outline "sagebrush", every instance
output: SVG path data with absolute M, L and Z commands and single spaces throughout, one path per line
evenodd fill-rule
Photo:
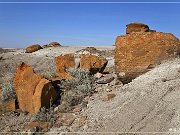
M 2 101 L 8 101 L 12 99 L 16 99 L 16 95 L 14 90 L 13 87 L 13 81 L 12 80 L 9 80 L 5 81 L 2 85 L 2 93 L 1 97 Z
M 60 111 L 66 112 L 70 110 L 72 106 L 74 106 L 81 103 L 84 97 L 88 96 L 92 94 L 94 90 L 94 85 L 93 85 L 95 80 L 93 76 L 92 75 L 91 76 L 89 71 L 81 69 L 70 68 L 69 70 L 68 68 L 68 72 L 72 75 L 73 79 L 62 81 L 61 84 L 60 89 L 61 87 L 62 93 L 61 100 Z

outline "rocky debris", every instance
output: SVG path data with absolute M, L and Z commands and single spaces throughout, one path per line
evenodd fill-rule
M 50 127 L 50 122 L 43 122 L 39 121 L 37 122 L 31 122 L 26 125 L 25 125 L 24 129 L 25 127 L 25 131 L 27 131 L 30 132 L 28 131 L 33 132 L 47 132 Z
M 71 111 L 74 113 L 80 112 L 82 109 L 82 107 L 81 106 L 77 106 Z
M 88 51 L 95 51 L 98 50 L 94 47 L 86 47 L 85 50 Z
M 110 75 L 105 75 L 107 76 L 102 77 L 97 80 L 96 79 L 96 83 L 101 84 L 105 84 L 109 83 L 114 80 L 114 76 Z
M 57 96 L 57 95 L 54 88 L 49 80 L 46 79 L 35 73 L 34 72 L 31 66 L 26 65 L 28 64 L 22 63 L 18 66 L 14 78 L 14 88 L 18 100 L 19 108 L 23 111 L 29 112 L 33 114 L 39 112 L 40 108 L 45 107 L 49 107 L 51 103 L 53 103 Z
M 58 127 L 63 126 L 70 126 L 74 121 L 76 117 L 75 116 L 73 113 L 59 113 L 57 117 L 56 125 L 57 123 Z
M 123 36 L 118 36 L 116 40 L 115 57 L 115 69 L 117 74 L 122 73 L 124 74 L 120 76 L 120 78 L 123 83 L 127 83 L 141 74 L 146 72 L 152 67 L 159 64 L 164 60 L 178 56 L 180 52 L 180 41 L 173 35 L 168 33 L 156 32 L 143 32 L 139 33 L 135 33 L 127 34 Z
M 126 26 L 126 34 L 128 34 L 136 32 L 148 32 L 150 30 L 148 25 L 136 22 L 128 24 Z
M 31 53 L 39 50 L 43 48 L 39 45 L 37 43 L 36 45 L 32 45 L 27 47 L 26 49 L 26 53 Z
M 100 100 L 107 101 L 108 101 L 114 98 L 116 95 L 112 93 L 107 93 L 105 94 L 100 97 L 102 99 Z
M 108 62 L 106 59 L 100 56 L 99 56 L 88 54 L 84 55 L 81 55 L 80 66 L 81 69 L 89 70 L 90 72 L 90 73 L 94 74 L 98 72 L 102 73 L 104 70 Z
M 73 126 L 77 128 L 79 128 L 84 125 L 85 122 L 87 118 L 87 116 L 82 115 L 74 121 Z
M 70 68 L 74 68 L 75 66 L 75 59 L 73 54 L 64 54 L 66 55 L 62 55 L 55 57 L 56 69 L 57 76 L 61 79 L 71 79 L 72 77 L 68 72 L 67 70 Z
M 56 42 L 51 42 L 51 44 L 50 42 L 48 46 L 51 47 L 56 47 L 61 46 L 60 43 Z

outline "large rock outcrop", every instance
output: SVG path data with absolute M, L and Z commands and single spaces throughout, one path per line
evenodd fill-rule
M 150 68 L 153 67 L 158 64 L 162 61 L 169 58 L 176 57 L 180 52 L 180 41 L 174 35 L 167 33 L 157 32 L 153 32 L 149 31 L 147 32 L 143 31 L 145 32 L 134 32 L 123 36 L 119 36 L 116 38 L 115 61 L 115 65 L 116 71 L 119 75 L 122 81 L 127 82 L 131 81 L 132 79 L 145 72 Z
M 46 79 L 35 73 L 34 74 L 33 68 L 24 63 L 21 63 L 18 67 L 15 74 L 14 79 L 14 89 L 16 93 L 19 105 L 19 108 L 23 111 L 29 112 L 33 114 L 39 112 L 40 108 L 45 107 L 49 107 L 51 103 L 53 103 L 57 96 L 57 95 L 50 81 Z
M 36 45 L 32 45 L 27 47 L 26 49 L 26 53 L 31 53 L 39 50 L 43 48 L 39 45 L 37 43 Z

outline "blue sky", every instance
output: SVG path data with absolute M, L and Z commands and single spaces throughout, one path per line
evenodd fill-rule
M 125 30 L 126 24 L 133 22 L 141 22 L 149 25 L 151 29 L 163 32 L 172 33 L 179 38 L 180 36 L 180 3 L 168 4 L 156 4 L 144 4 L 146 3 L 136 4 L 133 3 L 129 4 L 105 4 L 101 3 L 97 4 L 44 4 L 4 4 L 0 3 L 0 47 L 11 47 L 22 48 L 32 44 L 39 44 L 41 45 L 46 44 L 52 41 L 58 41 L 60 44 L 65 45 L 113 45 L 115 41 L 116 36 L 125 34 Z M 21 0 L 17 0 L 20 2 L 34 1 L 36 0 Z M 16 0 L 9 0 L 9 2 L 18 1 Z M 38 0 L 40 1 L 47 1 L 49 0 Z M 109 1 L 107 0 L 98 0 L 101 1 Z M 160 3 L 164 0 L 159 0 Z M 176 2 L 180 2 L 180 1 L 174 0 Z M 1 3 L 3 0 L 0 0 Z M 7 0 L 3 1 L 7 2 Z M 57 1 L 59 0 L 52 0 Z

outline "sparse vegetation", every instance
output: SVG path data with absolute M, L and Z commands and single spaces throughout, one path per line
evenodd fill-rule
M 16 99 L 16 95 L 14 90 L 13 87 L 13 81 L 12 80 L 9 80 L 5 81 L 2 85 L 2 93 L 1 97 L 2 101 L 5 101 L 3 102 L 8 101 L 12 99 Z
M 60 111 L 65 112 L 71 110 L 71 107 L 76 105 L 82 102 L 83 98 L 92 94 L 94 90 L 94 84 L 93 86 L 94 79 L 95 78 L 88 73 L 90 72 L 86 70 L 70 68 L 68 71 L 74 78 L 70 80 L 63 81 L 61 84 L 62 94 L 61 104 L 59 108 L 60 108 Z
M 55 78 L 56 76 L 55 70 L 40 70 L 36 72 L 41 75 L 43 77 L 49 79 Z
M 31 121 L 35 122 L 33 121 L 51 122 L 53 124 L 55 122 L 55 118 L 54 109 L 53 108 L 47 109 L 44 107 L 42 108 L 41 109 L 37 114 L 36 114 L 31 117 Z

